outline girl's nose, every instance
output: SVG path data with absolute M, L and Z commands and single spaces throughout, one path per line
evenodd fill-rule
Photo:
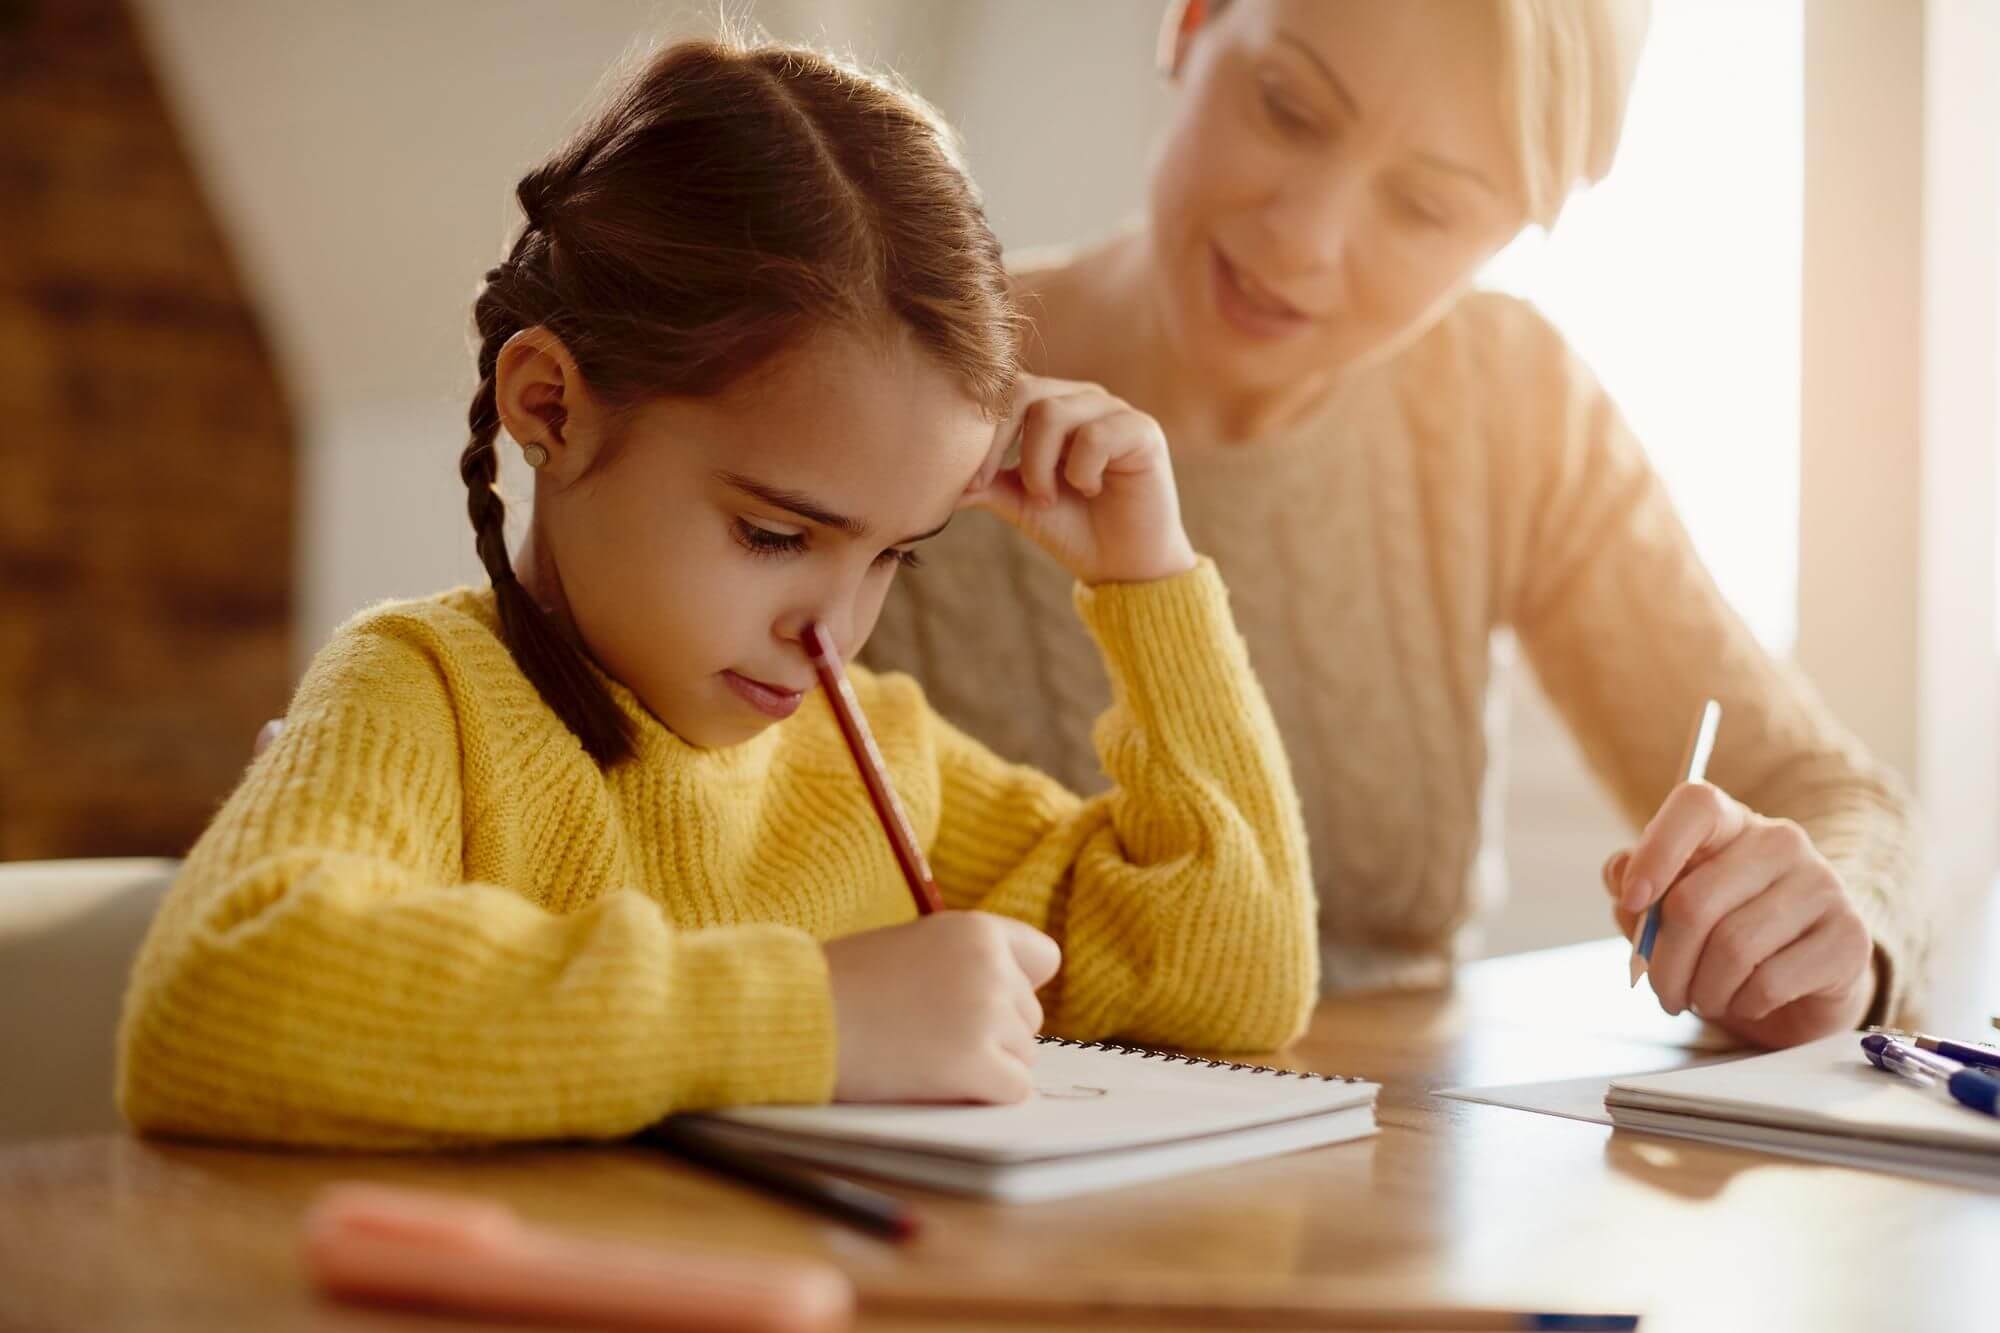
M 844 661 L 849 657 L 853 640 L 853 600 L 849 598 L 836 603 L 808 603 L 784 614 L 774 626 L 775 636 L 806 654 L 805 636 L 808 625 L 819 624 L 828 640 Z

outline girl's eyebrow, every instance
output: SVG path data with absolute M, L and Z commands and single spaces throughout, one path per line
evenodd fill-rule
M 714 473 L 716 480 L 815 524 L 838 530 L 858 538 L 868 534 L 868 525 L 863 521 L 838 514 L 799 492 L 767 485 L 733 472 L 724 470 Z
M 724 484 L 815 524 L 840 531 L 857 539 L 867 536 L 870 526 L 864 521 L 839 514 L 800 492 L 768 485 L 734 472 L 721 470 L 712 475 Z M 943 523 L 928 531 L 905 539 L 896 545 L 910 545 L 938 536 L 951 522 L 949 515 Z

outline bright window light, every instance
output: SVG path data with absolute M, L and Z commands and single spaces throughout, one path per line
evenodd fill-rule
M 1484 283 L 1533 300 L 1598 375 L 1645 446 L 1717 582 L 1767 647 L 1788 654 L 1797 631 L 1803 38 L 1801 0 L 1666 0 L 1656 4 L 1616 166 L 1606 182 L 1573 200 L 1550 236 L 1530 232 L 1494 259 Z

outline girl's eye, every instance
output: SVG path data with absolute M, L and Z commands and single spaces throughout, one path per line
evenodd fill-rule
M 737 519 L 734 525 L 735 535 L 740 545 L 754 554 L 772 556 L 798 553 L 806 549 L 806 536 L 803 532 L 785 533 L 764 528 L 743 519 Z
M 876 559 L 876 564 L 880 566 L 892 563 L 904 569 L 915 569 L 921 567 L 922 561 L 918 554 L 912 550 L 892 548 L 882 552 Z

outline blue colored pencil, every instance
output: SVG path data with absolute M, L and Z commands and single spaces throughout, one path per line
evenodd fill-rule
M 1721 707 L 1715 699 L 1707 699 L 1690 736 L 1682 767 L 1684 784 L 1703 781 L 1719 727 Z M 1661 892 L 1647 911 L 1630 967 L 1630 983 L 1633 987 L 1647 971 L 1657 938 L 1665 893 Z

